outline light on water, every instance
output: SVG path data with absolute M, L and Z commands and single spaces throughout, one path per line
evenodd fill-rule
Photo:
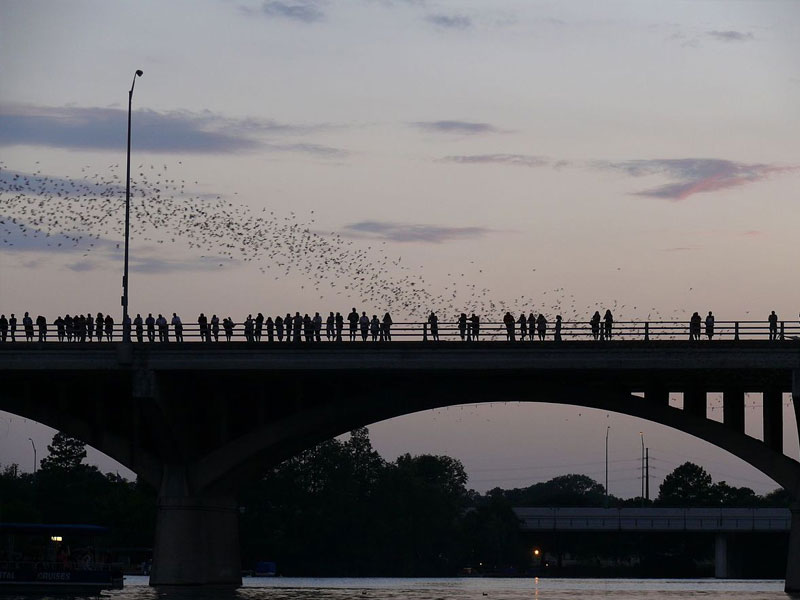
M 513 600 L 522 599 L 567 600 L 593 598 L 620 598 L 626 600 L 653 600 L 687 598 L 761 600 L 786 598 L 782 580 L 648 579 L 471 578 L 244 578 L 242 588 L 234 590 L 219 588 L 150 588 L 147 577 L 125 577 L 125 589 L 103 593 L 102 597 L 119 600 L 334 600 L 378 599 L 383 600 L 476 600 L 490 599 Z

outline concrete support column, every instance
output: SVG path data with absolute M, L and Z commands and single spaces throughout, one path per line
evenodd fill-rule
M 214 496 L 187 493 L 185 468 L 167 465 L 165 469 L 161 492 L 158 501 L 153 566 L 150 578 L 150 586 L 177 585 L 241 585 L 241 565 L 238 530 L 238 506 L 233 496 Z
M 684 391 L 684 402 L 683 409 L 693 416 L 697 416 L 705 418 L 707 417 L 707 400 L 705 390 L 696 388 L 692 388 Z
M 724 533 L 717 533 L 715 536 L 715 561 L 714 566 L 715 570 L 714 574 L 715 578 L 722 579 L 726 579 L 730 577 L 728 567 L 728 536 Z
M 723 421 L 726 426 L 740 433 L 744 433 L 745 423 L 745 395 L 743 390 L 739 389 L 730 389 L 723 392 Z
M 780 389 L 770 389 L 763 393 L 763 442 L 772 449 L 782 454 L 783 452 L 783 424 L 782 419 L 783 415 L 782 396 Z
M 794 369 L 792 375 L 792 398 L 798 430 L 800 432 L 800 369 Z
M 785 581 L 785 592 L 790 593 L 800 593 L 800 504 L 794 503 L 791 509 L 791 525 L 787 558 L 787 563 Z

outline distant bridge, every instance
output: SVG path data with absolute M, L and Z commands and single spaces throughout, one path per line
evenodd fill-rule
M 706 533 L 714 535 L 715 559 L 715 578 L 736 578 L 741 576 L 742 544 L 735 541 L 743 534 L 764 534 L 787 533 L 792 530 L 793 510 L 778 508 L 666 508 L 658 507 L 636 508 L 560 508 L 545 507 L 524 508 L 513 509 L 520 522 L 521 530 L 527 532 L 567 533 L 571 532 L 590 533 L 636 532 L 641 534 L 654 533 Z
M 158 516 L 152 584 L 239 584 L 240 570 L 236 493 L 242 484 L 303 449 L 357 427 L 414 412 L 467 403 L 521 401 L 570 404 L 631 415 L 683 431 L 726 450 L 762 471 L 800 502 L 800 463 L 783 454 L 783 394 L 791 392 L 796 415 L 800 415 L 800 342 L 732 339 L 717 341 L 564 341 L 560 343 L 453 342 L 353 343 L 168 343 L 0 344 L 0 409 L 46 424 L 82 440 L 130 468 L 158 490 Z M 800 503 L 792 511 L 786 589 L 800 591 Z M 763 393 L 763 440 L 744 434 L 745 394 L 749 392 Z M 723 423 L 708 418 L 707 393 L 723 393 Z M 682 393 L 682 409 L 669 405 L 672 393 Z

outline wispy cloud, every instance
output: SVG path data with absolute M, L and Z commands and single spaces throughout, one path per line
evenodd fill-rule
M 268 17 L 285 19 L 305 23 L 313 23 L 325 20 L 326 16 L 322 3 L 314 0 L 296 0 L 292 1 L 268 0 L 261 5 L 261 13 Z
M 273 138 L 307 134 L 321 129 L 326 126 L 290 125 L 269 120 L 251 119 L 234 119 L 206 111 L 199 113 L 184 111 L 159 112 L 151 110 L 138 110 L 133 113 L 133 145 L 139 150 L 162 153 L 235 153 L 259 150 L 335 155 L 344 155 L 345 151 L 316 144 L 275 142 Z M 124 146 L 127 126 L 127 111 L 122 109 L 90 107 L 44 107 L 25 105 L 0 106 L 0 146 L 31 145 L 90 150 L 118 150 Z
M 414 122 L 412 125 L 425 131 L 435 133 L 454 134 L 469 135 L 489 133 L 497 133 L 501 131 L 492 125 L 487 123 L 452 120 L 434 121 Z
M 472 20 L 468 17 L 463 15 L 429 14 L 425 19 L 430 23 L 442 29 L 450 29 L 463 30 L 472 26 Z
M 441 161 L 463 164 L 499 164 L 515 166 L 533 167 L 556 166 L 556 161 L 544 156 L 519 154 L 506 154 L 501 153 L 497 154 L 461 155 L 453 155 L 444 157 Z
M 452 227 L 422 224 L 414 224 L 380 221 L 363 221 L 344 226 L 340 233 L 345 236 L 399 242 L 413 242 L 440 243 L 449 241 L 479 238 L 495 231 L 494 230 L 482 227 Z
M 739 42 L 748 41 L 754 39 L 754 35 L 749 32 L 743 32 L 732 30 L 719 31 L 718 29 L 713 31 L 708 31 L 706 35 L 719 41 L 730 42 Z
M 597 162 L 597 167 L 621 170 L 635 177 L 654 175 L 663 175 L 675 181 L 633 193 L 636 195 L 678 201 L 683 200 L 695 194 L 743 186 L 763 180 L 774 174 L 790 171 L 796 171 L 800 167 L 765 164 L 751 164 L 719 159 L 686 158 L 682 159 L 663 159 L 635 160 L 619 162 Z

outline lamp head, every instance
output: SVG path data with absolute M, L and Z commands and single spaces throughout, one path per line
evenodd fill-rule
M 136 70 L 135 75 L 141 77 L 143 75 L 143 71 L 141 70 Z

